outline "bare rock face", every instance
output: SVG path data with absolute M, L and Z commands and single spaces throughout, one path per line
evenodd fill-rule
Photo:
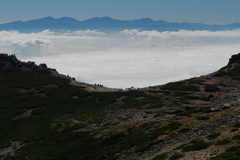
M 22 69 L 20 70 L 27 71 L 35 71 L 41 69 L 47 68 L 47 65 L 45 64 L 44 63 L 39 65 L 39 66 L 34 63 L 36 62 L 23 62 L 17 59 L 15 55 L 10 55 L 2 53 L 0 53 L 0 69 L 9 68 Z
M 47 65 L 45 63 L 41 63 L 39 66 L 39 68 L 44 69 L 42 68 L 47 68 Z

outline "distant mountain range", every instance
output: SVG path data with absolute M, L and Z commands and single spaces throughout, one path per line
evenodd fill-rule
M 187 22 L 179 23 L 171 23 L 166 21 L 160 20 L 155 21 L 149 18 L 145 18 L 133 20 L 116 20 L 109 17 L 96 17 L 82 21 L 79 21 L 75 19 L 70 17 L 55 18 L 48 16 L 50 17 L 45 17 L 40 19 L 36 19 L 27 21 L 18 21 L 2 24 L 0 24 L 0 30 L 17 30 L 21 32 L 25 32 L 40 31 L 47 29 L 54 30 L 84 30 L 88 29 L 95 30 L 97 29 L 103 31 L 113 31 L 127 29 L 155 30 L 160 31 L 166 31 L 189 30 L 208 30 L 212 31 L 223 30 L 229 30 L 236 29 L 240 28 L 240 23 L 236 23 L 225 25 L 210 25 L 199 23 L 185 23 Z

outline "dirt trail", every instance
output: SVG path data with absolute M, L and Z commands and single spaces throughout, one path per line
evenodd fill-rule
M 71 80 L 70 84 L 73 85 L 79 86 L 81 87 L 85 87 L 86 90 L 92 92 L 112 92 L 121 91 L 125 91 L 120 89 L 114 88 L 108 88 L 103 86 L 97 85 L 93 85 L 82 82 L 74 81 L 76 80 Z

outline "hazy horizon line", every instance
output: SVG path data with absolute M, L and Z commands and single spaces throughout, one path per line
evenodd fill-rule
M 150 17 L 145 17 L 133 19 L 122 19 L 114 18 L 110 16 L 95 16 L 90 18 L 84 19 L 82 19 L 80 20 L 70 16 L 64 16 L 56 18 L 54 16 L 48 15 L 50 16 L 45 16 L 37 18 L 25 20 L 19 20 L 4 22 L 0 22 L 0 25 L 9 23 L 21 21 L 21 22 L 25 22 L 33 20 L 37 20 L 49 17 L 56 19 L 67 18 L 72 18 L 76 20 L 81 22 L 84 21 L 95 18 L 110 18 L 114 20 L 125 21 L 131 21 L 143 19 L 150 19 L 154 21 L 165 21 L 169 23 L 184 23 L 197 24 L 197 23 L 209 25 L 227 25 L 236 23 L 240 23 L 240 22 L 224 23 L 225 24 L 214 23 L 208 24 L 210 23 L 197 22 L 193 22 L 181 21 L 183 22 L 170 21 L 162 19 L 154 19 Z

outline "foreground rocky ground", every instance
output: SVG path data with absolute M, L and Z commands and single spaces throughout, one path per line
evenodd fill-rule
M 169 160 L 179 159 L 181 160 L 240 159 L 240 77 L 240 55 L 233 55 L 229 61 L 228 65 L 217 71 L 208 75 L 170 83 L 165 85 L 153 86 L 137 89 L 130 89 L 130 91 L 108 88 L 101 85 L 95 85 L 78 82 L 73 78 L 59 74 L 55 69 L 48 69 L 44 63 L 38 66 L 33 63 L 19 62 L 15 56 L 2 55 L 5 59 L 0 60 L 1 71 L 0 84 L 1 89 L 22 98 L 15 98 L 6 97 L 2 92 L 0 99 L 3 105 L 1 111 L 12 113 L 7 117 L 9 125 L 14 129 L 5 129 L 1 135 L 0 148 L 1 159 L 59 159 L 59 154 L 65 159 L 113 159 L 130 160 L 134 159 L 141 160 L 160 160 L 164 159 Z M 216 90 L 209 92 L 205 92 L 205 83 L 209 81 L 217 83 Z M 36 77 L 35 81 L 42 80 L 31 84 L 33 80 L 24 74 L 31 74 L 32 77 Z M 61 147 L 60 142 L 66 143 L 69 149 Z M 15 80 L 24 79 L 23 84 Z M 6 69 L 17 68 L 14 72 Z M 25 84 L 29 78 L 29 85 Z M 61 136 L 61 140 L 55 138 Z M 60 150 L 65 155 L 60 154 Z M 12 101 L 11 105 L 8 100 Z

